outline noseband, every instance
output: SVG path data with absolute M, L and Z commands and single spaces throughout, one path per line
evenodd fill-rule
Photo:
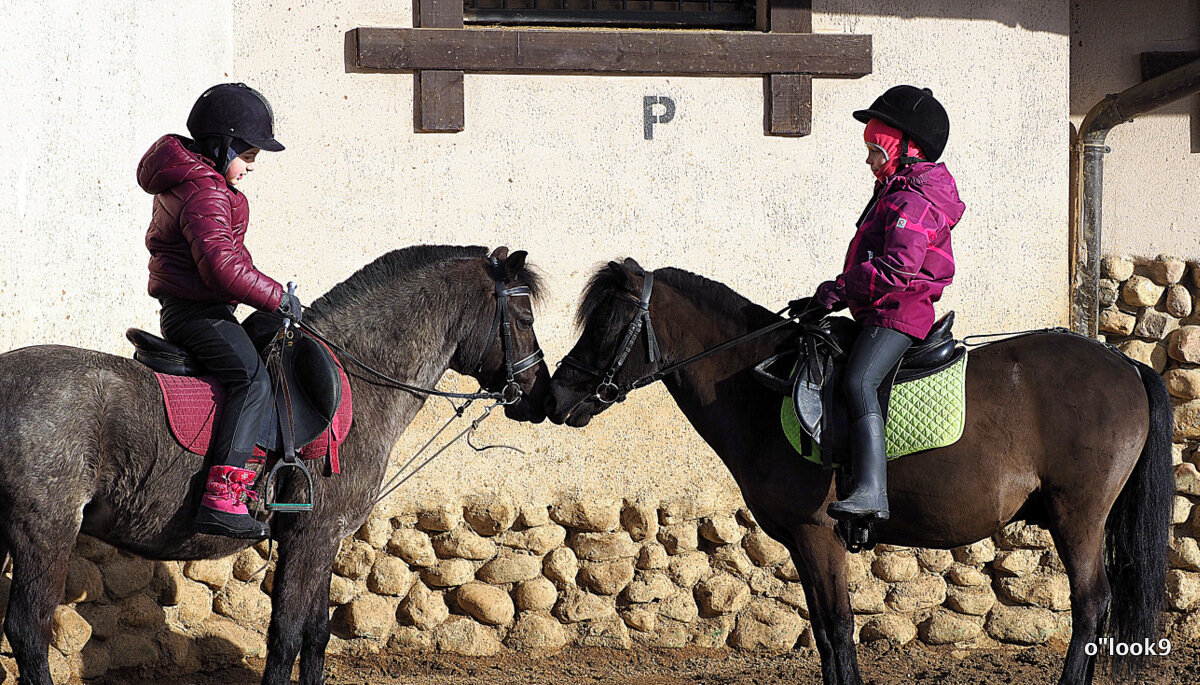
M 642 330 L 646 331 L 648 361 L 657 368 L 661 361 L 661 352 L 653 328 L 649 310 L 649 302 L 653 290 L 654 274 L 648 270 L 644 276 L 644 282 L 640 299 L 625 293 L 620 294 L 621 299 L 636 305 L 638 309 L 634 316 L 625 327 L 624 337 L 613 358 L 603 371 L 592 367 L 568 355 L 562 359 L 561 363 L 594 377 L 599 378 L 600 382 L 591 397 L 606 405 L 621 401 L 630 390 L 641 386 L 636 382 L 625 389 L 615 384 L 614 379 L 624 364 Z
M 513 361 L 513 347 L 508 298 L 521 296 L 530 297 L 532 292 L 528 286 L 516 286 L 506 289 L 503 272 L 497 258 L 489 258 L 489 264 L 494 283 L 494 290 L 496 298 L 496 307 L 487 345 L 484 349 L 476 369 L 476 374 L 479 374 L 497 337 L 501 338 L 505 367 L 506 383 L 501 392 L 501 398 L 504 404 L 514 404 L 521 399 L 523 392 L 515 377 L 519 374 L 535 366 L 544 359 L 544 353 L 539 347 L 531 354 L 517 362 Z

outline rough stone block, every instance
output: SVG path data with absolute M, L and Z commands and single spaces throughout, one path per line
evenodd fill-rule
M 355 537 L 371 545 L 374 549 L 379 550 L 384 549 L 391 537 L 393 528 L 391 520 L 375 514 L 371 514 L 356 533 Z
M 373 592 L 384 595 L 403 596 L 407 594 L 416 580 L 415 576 L 403 560 L 396 557 L 379 555 L 368 578 L 367 587 Z
M 1154 342 L 1135 339 L 1131 339 L 1119 344 L 1118 349 L 1132 359 L 1139 361 L 1153 368 L 1160 373 L 1165 369 L 1167 361 L 1167 349 L 1164 345 Z
M 632 559 L 638 555 L 640 548 L 632 540 L 629 534 L 623 531 L 615 533 L 590 533 L 584 532 L 571 535 L 570 545 L 579 559 L 590 561 L 611 561 L 627 558 Z
M 919 634 L 923 642 L 932 645 L 940 645 L 966 642 L 977 638 L 982 632 L 983 620 L 944 610 L 935 610 L 919 627 Z
M 266 622 L 270 619 L 271 607 L 270 599 L 256 586 L 233 582 L 215 594 L 213 604 L 216 612 L 237 622 L 243 626 L 265 630 Z
M 1057 632 L 1058 624 L 1052 611 L 1038 607 L 1013 607 L 997 604 L 988 615 L 985 625 L 986 631 L 992 638 L 1002 642 L 1024 645 L 1035 645 L 1044 643 Z
M 584 592 L 575 588 L 569 588 L 561 594 L 558 604 L 555 608 L 554 613 L 561 621 L 568 623 L 576 623 L 615 616 L 615 607 L 611 598 L 599 596 Z
M 708 616 L 727 614 L 735 614 L 743 609 L 751 599 L 751 593 L 749 587 L 742 581 L 726 573 L 719 572 L 701 582 L 696 586 L 695 593 L 699 608 Z
M 578 582 L 588 589 L 602 595 L 615 595 L 627 587 L 634 577 L 634 565 L 632 559 L 620 559 L 615 561 L 601 562 L 583 562 L 578 577 Z
M 705 539 L 717 544 L 724 545 L 736 543 L 741 540 L 745 532 L 737 523 L 733 516 L 722 515 L 720 516 L 713 516 L 702 521 L 699 527 L 699 533 Z
M 152 579 L 154 570 L 152 561 L 121 553 L 113 556 L 101 565 L 102 574 L 106 591 L 113 599 L 123 599 L 147 587 Z M 189 562 L 188 566 L 203 562 Z M 228 577 L 227 570 L 224 577 Z
M 453 617 L 435 630 L 435 647 L 440 651 L 467 656 L 477 657 L 494 655 L 501 650 L 502 646 L 493 629 L 489 629 L 466 617 Z
M 784 605 L 769 599 L 757 598 L 738 617 L 736 626 L 729 638 L 729 644 L 738 649 L 754 651 L 779 652 L 792 649 L 806 625 L 802 619 Z
M 1122 297 L 1127 304 L 1137 307 L 1150 307 L 1155 305 L 1161 297 L 1165 289 L 1164 287 L 1155 283 L 1150 279 L 1139 275 L 1134 275 L 1125 281 L 1122 290 Z
M 653 542 L 646 542 L 639 551 L 637 565 L 639 569 L 647 570 L 656 569 L 662 569 L 667 567 L 669 563 L 669 558 L 664 547 L 659 543 Z
M 743 546 L 750 558 L 757 564 L 763 566 L 770 566 L 783 561 L 789 557 L 789 552 L 785 546 L 772 538 L 760 529 L 754 529 L 745 536 L 742 541 Z
M 435 567 L 423 570 L 421 576 L 426 584 L 436 587 L 453 587 L 461 585 L 473 579 L 475 574 L 474 566 L 470 561 L 461 559 L 447 559 L 439 562 Z
M 947 586 L 947 596 L 945 604 L 955 611 L 964 614 L 976 616 L 984 616 L 992 609 L 996 601 L 995 595 L 990 585 L 982 584 L 969 586 L 951 585 Z
M 502 545 L 511 548 L 530 552 L 536 555 L 541 556 L 558 547 L 562 546 L 566 538 L 566 529 L 556 524 L 548 524 L 519 531 L 508 531 L 497 537 L 497 542 Z
M 1185 325 L 1172 332 L 1168 339 L 1168 347 L 1167 351 L 1170 357 L 1178 361 L 1191 364 L 1200 363 L 1200 325 Z
M 78 556 L 71 556 L 68 561 L 68 565 L 64 590 L 63 603 L 91 602 L 101 598 L 104 593 L 104 580 L 98 567 L 93 563 L 85 558 Z
M 59 651 L 68 656 L 76 654 L 82 650 L 92 635 L 91 625 L 70 606 L 60 605 L 55 608 L 52 619 L 51 628 L 51 643 Z
M 693 522 L 672 525 L 666 525 L 660 528 L 657 538 L 659 542 L 663 544 L 669 554 L 676 555 L 684 552 L 696 550 L 698 546 L 698 532 L 697 525 Z
M 604 498 L 592 498 L 581 496 L 569 496 L 550 508 L 550 517 L 560 525 L 585 531 L 598 532 L 607 532 L 616 530 L 620 526 L 621 503 L 614 499 Z
M 672 580 L 681 587 L 690 589 L 701 579 L 708 576 L 712 571 L 708 556 L 702 552 L 696 551 L 678 555 L 671 559 L 668 568 L 668 573 Z
M 511 649 L 538 658 L 553 654 L 561 650 L 568 643 L 568 636 L 562 624 L 546 613 L 523 613 L 504 639 L 504 644 Z
M 895 611 L 903 613 L 932 607 L 940 604 L 945 601 L 947 587 L 945 581 L 941 576 L 933 575 L 928 575 L 893 586 L 888 594 L 887 601 L 888 606 Z
M 347 538 L 343 540 L 338 554 L 335 559 L 332 570 L 339 575 L 356 580 L 365 577 L 374 564 L 376 552 L 372 546 L 362 541 Z
M 1184 286 L 1176 284 L 1168 287 L 1165 303 L 1166 312 L 1171 316 L 1177 319 L 1183 319 L 1191 315 L 1193 311 L 1193 302 L 1191 293 Z
M 920 571 L 918 563 L 914 556 L 910 553 L 903 554 L 881 554 L 872 565 L 872 569 L 876 576 L 885 581 L 890 583 L 909 581 L 916 577 Z
M 1147 265 L 1147 272 L 1152 280 L 1156 283 L 1163 286 L 1179 283 L 1182 279 L 1186 270 L 1186 264 L 1183 260 L 1167 255 L 1159 255 Z
M 621 522 L 623 527 L 629 534 L 634 541 L 640 542 L 654 539 L 658 530 L 658 516 L 656 508 L 652 504 L 645 502 L 634 502 L 626 505 L 621 514 Z
M 558 597 L 558 591 L 552 582 L 545 578 L 541 577 L 521 583 L 516 589 L 515 595 L 517 608 L 522 611 L 548 611 L 556 604 Z
M 580 627 L 577 642 L 581 646 L 614 649 L 629 649 L 632 645 L 632 641 L 625 624 L 619 617 L 613 616 L 587 622 Z
M 1102 274 L 1107 278 L 1120 282 L 1126 281 L 1133 275 L 1135 266 L 1133 260 L 1122 256 L 1107 256 L 1102 258 L 1101 263 Z
M 467 526 L 459 526 L 453 530 L 433 537 L 431 541 L 434 549 L 438 556 L 442 558 L 452 558 L 476 560 L 489 560 L 497 554 L 497 546 L 494 542 L 479 535 Z
M 918 562 L 922 568 L 933 573 L 943 573 L 954 564 L 954 559 L 952 554 L 949 550 L 937 549 L 919 549 L 915 553 Z
M 952 549 L 952 554 L 957 562 L 970 566 L 978 565 L 992 561 L 995 556 L 995 545 L 991 539 L 987 539 L 965 546 Z
M 665 574 L 659 571 L 651 571 L 643 574 L 638 578 L 632 581 L 625 589 L 624 597 L 630 602 L 636 604 L 643 604 L 667 598 L 676 592 L 677 588 Z
M 437 562 L 436 554 L 429 537 L 421 531 L 408 528 L 401 528 L 394 532 L 388 544 L 388 550 L 413 566 L 424 567 L 433 567 Z
M 1135 316 L 1110 307 L 1101 311 L 1098 322 L 1099 330 L 1106 333 L 1122 336 L 1127 336 L 1132 335 L 1137 324 L 1137 318 Z
M 1134 330 L 1134 335 L 1144 339 L 1153 340 L 1162 340 L 1179 326 L 1179 320 L 1170 316 L 1169 314 L 1152 309 L 1147 308 L 1142 310 L 1138 318 L 1138 322 Z
M 570 548 L 559 548 L 551 552 L 544 558 L 542 566 L 545 576 L 552 581 L 561 585 L 574 585 L 579 571 L 579 564 L 575 554 Z
M 138 593 L 124 600 L 120 606 L 120 622 L 126 629 L 156 629 L 164 623 L 166 616 L 163 609 L 152 596 L 142 593 Z
M 1042 572 L 1015 577 L 999 579 L 996 584 L 999 591 L 1007 600 L 1017 604 L 1039 606 L 1057 611 L 1065 611 L 1070 609 L 1070 589 L 1066 576 Z
M 348 604 L 337 609 L 348 631 L 355 636 L 375 640 L 385 640 L 395 624 L 396 606 L 394 601 L 387 598 L 371 594 L 363 594 Z
M 917 629 L 909 618 L 895 614 L 886 614 L 869 618 L 863 625 L 859 634 L 860 641 L 864 643 L 885 640 L 898 645 L 904 645 L 913 640 L 917 634 Z
M 1172 396 L 1187 401 L 1200 399 L 1200 368 L 1178 368 L 1165 371 L 1164 378 L 1168 390 Z
M 513 620 L 515 613 L 513 602 L 506 591 L 478 582 L 471 582 L 460 587 L 455 593 L 455 598 L 459 607 L 469 615 L 482 623 L 489 625 L 509 625 Z
M 444 622 L 450 614 L 442 593 L 432 591 L 422 583 L 415 583 L 407 596 L 401 603 L 399 609 L 399 616 L 410 624 L 423 631 L 428 631 Z
M 1175 609 L 1182 611 L 1189 611 L 1200 606 L 1200 574 L 1174 569 L 1167 572 L 1166 582 L 1167 596 L 1169 605 Z
M 507 494 L 499 494 L 470 500 L 463 511 L 464 520 L 479 534 L 486 536 L 493 536 L 511 528 L 520 513 L 520 509 Z

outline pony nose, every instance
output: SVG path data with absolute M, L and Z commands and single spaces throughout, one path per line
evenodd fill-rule
M 560 403 L 557 396 L 558 388 L 554 385 L 547 394 L 544 401 L 544 408 L 546 416 L 555 424 L 561 425 L 565 419 L 564 413 L 560 409 Z

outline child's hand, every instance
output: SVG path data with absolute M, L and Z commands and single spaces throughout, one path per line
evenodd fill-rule
M 303 307 L 299 299 L 295 294 L 289 293 L 284 293 L 277 311 L 296 324 L 301 323 L 303 314 Z

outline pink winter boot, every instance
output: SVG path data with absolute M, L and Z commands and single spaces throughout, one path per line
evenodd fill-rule
M 198 532 L 244 539 L 265 539 L 270 533 L 268 525 L 251 517 L 244 502 L 244 496 L 257 500 L 259 494 L 246 488 L 255 481 L 255 472 L 247 469 L 224 465 L 217 465 L 210 468 L 204 495 L 194 524 Z

